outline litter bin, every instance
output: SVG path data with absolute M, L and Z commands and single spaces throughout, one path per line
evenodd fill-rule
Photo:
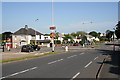
M 65 49 L 65 51 L 68 51 L 68 46 L 66 46 Z

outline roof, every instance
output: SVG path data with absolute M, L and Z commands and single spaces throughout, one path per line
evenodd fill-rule
M 25 27 L 26 28 L 22 28 L 17 31 L 12 34 L 14 35 L 35 35 L 35 30 L 31 28 Z M 43 35 L 43 34 L 37 31 L 36 30 L 36 35 Z

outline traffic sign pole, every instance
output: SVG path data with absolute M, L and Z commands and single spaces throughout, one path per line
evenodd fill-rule
M 50 27 L 51 32 L 50 36 L 51 38 L 52 48 L 52 52 L 54 52 L 55 48 L 54 42 L 55 32 L 56 27 L 54 25 Z
M 54 23 L 54 11 L 53 7 L 54 9 L 53 1 L 54 0 L 52 0 L 52 27 L 51 25 L 50 29 L 52 33 L 50 34 L 51 38 L 52 48 L 52 52 L 54 52 L 54 49 L 55 45 L 54 44 L 55 32 L 56 27 L 53 25 Z

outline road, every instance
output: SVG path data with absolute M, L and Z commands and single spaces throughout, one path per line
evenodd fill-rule
M 60 54 L 53 55 L 49 56 L 45 56 L 40 58 L 33 59 L 22 61 L 16 62 L 5 64 L 2 65 L 3 75 L 2 73 L 3 77 L 0 79 L 11 78 L 66 78 L 70 80 L 70 79 L 72 80 L 76 78 L 95 78 L 98 70 L 103 60 L 106 56 L 107 55 L 103 55 L 103 52 L 99 50 L 95 49 L 87 49 L 83 50 L 77 49 L 72 51 Z

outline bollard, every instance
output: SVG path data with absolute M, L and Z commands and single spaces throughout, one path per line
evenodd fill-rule
M 68 51 L 68 46 L 66 46 L 65 49 L 65 51 Z
M 9 52 L 10 50 L 10 46 L 9 45 L 7 49 L 8 49 Z
M 3 46 L 3 53 L 4 51 L 4 44 Z

